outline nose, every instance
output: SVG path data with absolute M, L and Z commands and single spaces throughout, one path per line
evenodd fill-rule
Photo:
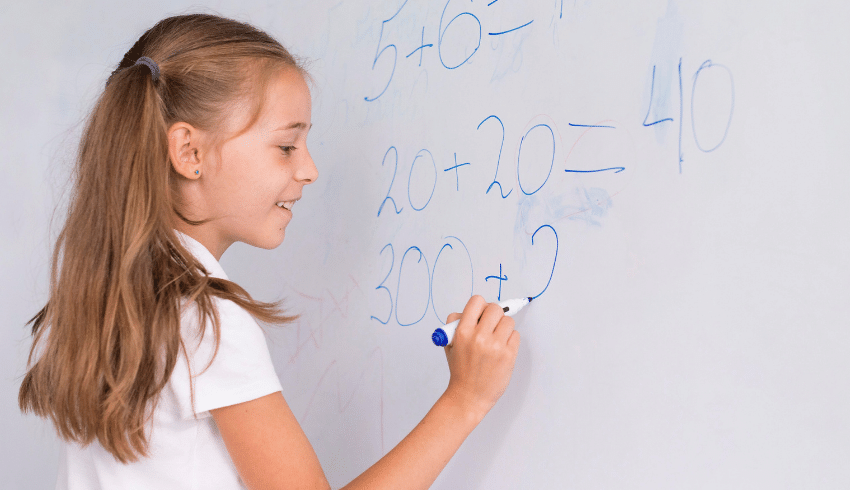
M 309 151 L 305 149 L 305 154 L 299 165 L 295 176 L 297 180 L 302 182 L 305 184 L 309 184 L 315 182 L 318 177 L 318 171 L 314 163 Z

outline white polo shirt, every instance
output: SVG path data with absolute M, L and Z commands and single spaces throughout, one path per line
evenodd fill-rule
M 248 401 L 282 390 L 272 362 L 263 332 L 252 316 L 233 302 L 215 298 L 221 321 L 221 341 L 217 355 L 208 369 L 199 375 L 209 362 L 214 350 L 214 335 L 211 318 L 206 325 L 203 340 L 199 342 L 196 337 L 199 328 L 195 306 L 186 307 L 181 317 L 181 334 L 188 350 L 194 378 L 195 420 L 190 400 L 189 376 L 184 355 L 181 350 L 177 363 L 148 428 L 151 456 L 135 463 L 121 464 L 96 441 L 84 448 L 63 441 L 64 453 L 61 458 L 56 490 L 136 490 L 156 490 L 246 489 L 240 479 L 209 410 Z M 199 242 L 178 231 L 178 238 L 214 277 L 228 279 L 215 257 Z

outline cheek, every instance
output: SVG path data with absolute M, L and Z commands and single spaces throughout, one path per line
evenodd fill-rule
M 285 197 L 285 186 L 278 177 L 277 175 L 268 175 L 268 177 L 257 181 L 247 189 L 247 193 L 245 197 L 246 201 L 251 202 L 257 211 L 264 212 L 273 209 L 278 201 Z
M 245 168 L 242 174 L 233 176 L 234 184 L 238 189 L 237 193 L 242 206 L 249 206 L 258 210 L 265 210 L 274 205 L 277 200 L 276 198 L 281 194 L 274 172 L 266 168 L 260 168 L 256 167 L 250 168 Z
M 231 209 L 240 214 L 266 214 L 275 210 L 275 203 L 281 198 L 285 196 L 285 188 L 291 177 L 282 166 L 279 158 L 275 154 L 249 148 L 242 148 L 240 152 L 232 152 L 227 163 L 228 167 L 222 177 L 222 186 L 230 188 L 230 195 L 226 200 Z
M 248 193 L 245 197 L 245 203 L 251 203 L 252 207 L 261 212 L 265 212 L 271 209 L 277 201 L 277 195 L 280 193 L 270 187 L 268 183 L 264 183 L 264 185 L 258 185 L 248 189 Z

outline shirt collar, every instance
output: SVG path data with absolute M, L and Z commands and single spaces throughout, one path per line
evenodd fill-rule
M 220 264 L 206 247 L 196 240 L 188 235 L 178 230 L 174 229 L 176 235 L 183 245 L 207 270 L 212 277 L 228 280 L 228 278 Z

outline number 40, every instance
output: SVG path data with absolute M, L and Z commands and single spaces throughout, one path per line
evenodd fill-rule
M 734 100 L 735 96 L 733 76 L 730 69 L 724 65 L 714 63 L 710 60 L 705 60 L 693 75 L 693 83 L 691 93 L 691 124 L 695 143 L 698 149 L 707 153 L 715 150 L 725 141 L 731 122 L 734 109 Z M 697 90 L 700 74 L 716 68 L 722 69 L 728 74 L 730 86 L 730 99 L 729 113 L 724 130 L 723 135 L 715 145 L 706 149 L 700 142 L 695 121 L 694 101 Z M 682 58 L 679 58 L 678 67 L 679 97 L 679 124 L 678 147 L 679 174 L 682 172 L 682 162 L 684 161 L 682 149 L 683 111 L 684 106 L 683 97 Z M 673 118 L 665 118 L 648 122 L 653 105 L 655 73 L 656 66 L 653 65 L 649 105 L 642 125 L 649 127 L 664 122 L 672 122 Z

